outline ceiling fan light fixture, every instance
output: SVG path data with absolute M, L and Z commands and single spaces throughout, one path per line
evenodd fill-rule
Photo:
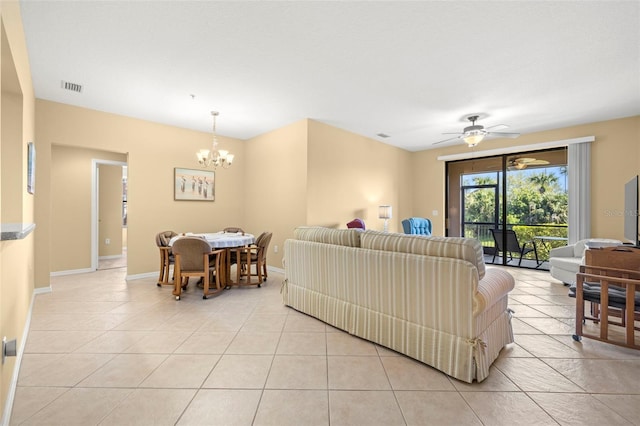
M 504 128 L 509 127 L 503 124 L 492 126 L 485 128 L 483 125 L 475 124 L 479 117 L 479 115 L 471 115 L 465 118 L 471 122 L 471 125 L 466 127 L 459 133 L 442 133 L 445 134 L 455 134 L 457 136 L 439 141 L 432 144 L 434 145 L 445 142 L 462 139 L 469 147 L 473 147 L 480 143 L 486 136 L 495 137 L 503 137 L 514 138 L 519 136 L 519 133 L 513 133 L 497 132 L 491 129 Z
M 484 135 L 482 132 L 476 131 L 472 131 L 474 132 L 470 132 L 463 137 L 464 142 L 470 147 L 474 147 L 484 139 Z
M 519 170 L 525 169 L 527 166 L 527 164 L 526 163 L 516 162 L 514 167 Z

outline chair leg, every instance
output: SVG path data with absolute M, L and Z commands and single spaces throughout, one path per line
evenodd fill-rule
M 209 258 L 207 254 L 205 254 L 204 257 L 204 264 L 207 269 L 207 270 L 203 275 L 203 299 L 205 299 L 206 300 L 209 293 L 210 279 L 211 272 L 208 268 L 209 262 Z
M 582 282 L 579 282 L 575 285 L 580 286 L 580 288 L 576 287 L 576 306 L 575 333 L 576 334 L 572 335 L 573 340 L 579 342 L 582 338 L 582 331 L 584 316 L 584 303 L 582 287 Z
M 165 252 L 162 250 L 160 250 L 160 267 L 158 280 L 157 285 L 159 287 L 166 283 L 166 272 L 167 266 L 166 268 L 167 261 L 165 258 Z
M 164 260 L 162 254 L 161 252 L 161 254 L 160 265 L 158 281 L 157 282 L 157 286 L 161 286 L 162 284 L 165 269 L 164 264 Z
M 180 261 L 179 256 L 176 256 L 174 267 L 175 278 L 174 281 L 174 285 L 173 296 L 174 294 L 176 300 L 180 300 L 181 296 L 182 284 L 182 279 L 180 267 Z
M 171 273 L 171 265 L 170 258 L 168 250 L 160 250 L 160 269 L 159 276 L 157 284 L 158 288 L 164 285 L 173 285 L 169 281 L 169 277 Z M 175 280 L 175 268 L 174 266 L 173 274 L 171 278 L 173 280 Z
M 261 287 L 261 283 L 263 282 L 262 269 L 262 263 L 259 257 L 256 261 L 255 265 L 257 278 L 258 282 L 257 286 L 260 287 Z
M 222 290 L 221 281 L 221 274 L 225 273 L 222 270 L 223 262 L 225 261 L 224 252 L 213 254 L 214 258 L 214 263 L 213 267 L 209 266 L 208 273 L 204 274 L 207 277 L 203 277 L 203 299 L 207 299 L 210 296 L 218 293 Z M 210 265 L 209 260 L 209 253 L 205 259 L 205 264 Z M 214 291 L 209 291 L 213 285 Z

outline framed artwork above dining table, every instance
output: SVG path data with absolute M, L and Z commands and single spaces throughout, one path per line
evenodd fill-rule
M 183 168 L 176 168 L 174 170 L 174 200 L 179 201 L 215 201 L 215 171 Z

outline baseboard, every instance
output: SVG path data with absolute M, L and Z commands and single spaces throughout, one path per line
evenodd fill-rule
M 96 271 L 90 268 L 85 269 L 70 270 L 51 272 L 50 275 L 51 277 L 78 274 L 94 272 Z
M 283 268 L 279 268 L 271 266 L 267 266 L 267 270 L 270 271 L 277 272 L 275 273 L 280 273 L 284 274 L 284 270 Z
M 50 285 L 46 287 L 35 288 L 34 291 L 34 295 L 52 293 L 52 288 Z
M 103 256 L 99 256 L 99 260 L 106 260 L 115 259 L 119 259 L 125 256 L 121 254 L 119 255 L 115 255 Z
M 126 276 L 125 279 L 127 281 L 142 279 L 151 278 L 155 277 L 157 279 L 158 275 L 159 277 L 159 272 L 150 272 L 146 273 L 129 275 Z
M 5 405 L 0 425 L 5 426 L 9 425 L 11 417 L 12 411 L 17 385 L 22 359 L 28 336 L 35 298 L 39 294 L 51 292 L 51 287 L 46 287 L 44 288 L 39 288 L 34 290 L 26 319 L 23 335 L 19 346 L 12 376 L 8 391 L 7 397 L 5 401 Z

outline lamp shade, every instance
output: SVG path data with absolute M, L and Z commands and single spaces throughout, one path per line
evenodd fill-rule
M 476 145 L 484 139 L 484 134 L 480 132 L 474 131 L 472 131 L 462 139 L 467 143 L 469 147 L 472 147 Z
M 382 219 L 391 219 L 392 217 L 392 206 L 388 205 L 381 205 L 383 206 L 379 206 L 379 218 Z

